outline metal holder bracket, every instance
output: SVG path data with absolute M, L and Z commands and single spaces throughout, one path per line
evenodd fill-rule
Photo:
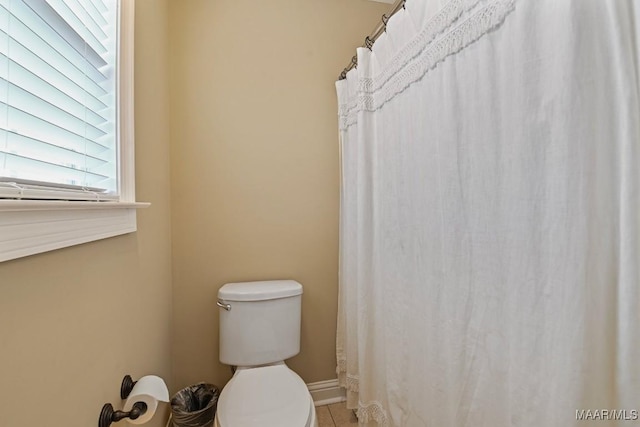
M 111 423 L 120 421 L 121 420 L 127 418 L 134 420 L 138 418 L 147 411 L 147 405 L 143 402 L 136 402 L 129 412 L 119 411 L 121 410 L 115 411 L 111 403 L 106 403 L 102 409 L 99 418 L 99 427 L 109 427 Z M 127 399 L 136 383 L 130 375 L 125 375 L 122 381 L 120 392 L 120 396 L 123 400 Z
M 136 402 L 132 408 L 129 412 L 119 411 L 121 410 L 115 411 L 113 407 L 110 403 L 105 404 L 102 409 L 99 419 L 98 427 L 109 427 L 113 422 L 117 422 L 123 419 L 128 418 L 134 420 L 138 418 L 142 415 L 147 411 L 147 407 L 146 403 L 142 402 Z

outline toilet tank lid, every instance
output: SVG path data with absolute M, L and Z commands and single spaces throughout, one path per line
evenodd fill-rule
M 296 281 L 292 280 L 271 280 L 269 281 L 260 281 L 248 282 L 228 283 L 221 287 L 218 292 L 218 298 L 223 300 L 232 301 L 258 301 L 276 299 L 290 297 L 299 295 L 303 293 L 302 285 Z

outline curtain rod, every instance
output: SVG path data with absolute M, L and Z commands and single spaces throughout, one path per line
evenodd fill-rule
M 406 0 L 397 0 L 388 14 L 383 14 L 381 20 L 381 21 L 371 34 L 365 38 L 364 45 L 361 47 L 366 47 L 371 50 L 372 47 L 375 42 L 386 30 L 387 23 L 391 17 L 401 9 L 405 8 Z M 339 76 L 339 80 L 345 79 L 347 72 L 357 66 L 357 55 L 353 55 L 351 61 L 343 70 Z

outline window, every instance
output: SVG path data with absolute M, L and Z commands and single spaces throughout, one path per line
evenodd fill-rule
M 0 0 L 0 261 L 135 231 L 136 227 L 135 209 L 148 204 L 135 203 L 133 171 L 133 0 Z

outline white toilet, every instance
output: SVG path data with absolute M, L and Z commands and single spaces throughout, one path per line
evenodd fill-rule
M 304 381 L 283 362 L 299 353 L 302 285 L 292 280 L 235 283 L 226 284 L 218 292 L 218 305 L 220 309 L 220 362 L 237 367 L 232 378 L 223 389 L 219 398 L 215 420 L 215 427 L 317 427 L 318 423 L 312 398 Z

